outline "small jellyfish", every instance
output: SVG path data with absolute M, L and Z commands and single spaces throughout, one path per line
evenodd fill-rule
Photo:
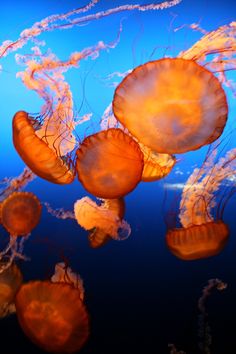
M 30 192 L 14 192 L 4 200 L 1 204 L 0 213 L 1 211 L 1 217 L 0 217 L 2 224 L 11 236 L 20 236 L 27 235 L 36 227 L 39 222 L 41 215 L 41 211 L 42 207 L 40 202 L 34 194 Z
M 21 272 L 14 262 L 13 264 L 2 272 L 0 274 L 0 318 L 6 317 L 8 315 L 15 312 L 15 310 L 14 299 L 17 292 L 22 283 L 23 278 Z M 0 268 L 4 267 L 6 265 L 1 262 L 0 263 Z
M 192 260 L 209 257 L 219 254 L 226 245 L 229 238 L 229 228 L 222 220 L 225 207 L 235 190 L 234 180 L 229 182 L 235 174 L 236 160 L 236 149 L 232 149 L 226 153 L 225 157 L 221 157 L 218 162 L 215 161 L 217 153 L 216 149 L 209 152 L 202 166 L 194 170 L 187 181 L 182 192 L 182 196 L 180 206 L 179 218 L 182 226 L 181 228 L 171 228 L 167 231 L 166 238 L 167 246 L 172 253 L 179 258 L 185 260 Z M 225 189 L 219 189 L 222 182 L 234 184 L 228 190 L 225 184 Z M 218 201 L 215 200 L 218 196 Z
M 103 200 L 100 206 L 98 205 L 88 197 L 84 197 L 83 199 L 77 200 L 74 206 L 75 217 L 80 226 L 81 226 L 86 230 L 90 231 L 89 238 L 90 246 L 94 248 L 100 247 L 112 238 L 116 240 L 122 240 L 128 238 L 131 232 L 131 229 L 128 223 L 123 219 L 125 207 L 123 198 L 108 200 Z
M 107 199 L 119 198 L 131 192 L 141 180 L 143 167 L 143 155 L 138 144 L 130 136 L 126 134 L 120 129 L 112 128 L 90 136 L 85 139 L 77 150 L 77 156 L 76 167 L 79 180 L 87 191 L 97 197 Z
M 48 144 L 36 135 L 33 125 L 32 120 L 27 113 L 23 111 L 18 111 L 13 118 L 13 142 L 16 150 L 22 159 L 26 164 L 36 175 L 53 183 L 60 184 L 68 184 L 73 182 L 74 178 L 74 172 L 69 167 L 67 159 L 60 156 L 52 149 L 47 145 Z
M 166 58 L 149 62 L 136 68 L 124 78 L 115 91 L 113 102 L 113 109 L 115 117 L 143 144 L 155 152 L 168 154 L 183 153 L 191 150 L 195 150 L 204 145 L 209 144 L 216 140 L 221 134 L 227 121 L 228 107 L 225 93 L 218 79 L 214 76 L 212 72 L 197 64 L 194 60 L 190 60 L 179 58 Z
M 54 283 L 47 281 L 32 281 L 22 285 L 16 296 L 15 303 L 18 320 L 22 329 L 29 338 L 37 345 L 46 351 L 54 353 L 74 353 L 80 350 L 87 340 L 89 335 L 89 320 L 87 311 L 80 297 L 80 291 L 71 285 L 64 283 Z
M 194 225 L 187 228 L 178 228 L 169 230 L 166 236 L 166 240 L 167 246 L 172 253 L 177 257 L 183 260 L 194 260 L 202 258 L 205 258 L 219 254 L 223 249 L 228 241 L 229 235 L 229 229 L 227 225 L 220 220 L 216 221 L 210 222 L 200 225 Z

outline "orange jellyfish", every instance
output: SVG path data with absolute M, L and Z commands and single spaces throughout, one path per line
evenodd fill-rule
M 126 134 L 120 129 L 111 128 L 105 131 L 100 132 L 90 136 L 85 139 L 77 150 L 77 156 L 76 167 L 79 180 L 87 191 L 97 197 L 108 199 L 120 198 L 133 190 L 141 180 L 143 167 L 143 155 L 138 144 L 130 136 Z
M 92 248 L 97 248 L 102 246 L 108 241 L 112 239 L 119 240 L 123 240 L 129 237 L 131 230 L 130 226 L 123 218 L 125 210 L 125 206 L 123 198 L 107 200 L 102 200 L 100 207 L 88 197 L 84 197 L 83 199 L 77 200 L 74 206 L 75 219 L 77 220 L 78 224 L 86 230 L 90 231 L 89 238 L 89 243 Z
M 200 168 L 196 168 L 186 183 L 183 189 L 180 205 L 180 209 L 179 218 L 183 228 L 173 228 L 168 231 L 166 237 L 167 246 L 172 253 L 179 258 L 185 260 L 192 260 L 209 257 L 219 254 L 225 246 L 229 237 L 229 228 L 222 220 L 223 212 L 228 201 L 233 193 L 235 181 L 232 177 L 235 177 L 236 157 L 236 149 L 232 149 L 216 163 L 215 160 L 217 152 L 215 149 L 209 154 Z M 220 185 L 224 181 L 233 184 L 228 192 L 220 190 Z M 220 199 L 216 203 L 216 195 Z
M 83 303 L 80 298 L 80 291 L 71 285 L 64 283 L 54 283 L 47 281 L 32 281 L 22 285 L 16 296 L 15 304 L 17 316 L 21 327 L 27 336 L 37 345 L 46 351 L 54 353 L 74 353 L 80 350 L 88 338 L 89 334 L 89 320 L 87 311 Z
M 58 155 L 56 149 L 54 152 L 47 144 L 47 143 L 37 136 L 34 129 L 34 123 L 31 117 L 24 111 L 18 111 L 13 118 L 13 142 L 16 150 L 22 159 L 33 172 L 40 177 L 57 184 L 68 184 L 74 181 L 74 172 L 70 168 L 66 160 Z
M 2 224 L 10 234 L 12 236 L 18 236 L 27 235 L 36 227 L 39 222 L 41 215 L 41 204 L 37 197 L 33 193 L 27 192 L 14 192 L 1 203 L 0 213 L 1 213 L 0 219 Z
M 172 253 L 177 257 L 183 260 L 194 260 L 202 258 L 205 258 L 219 254 L 223 249 L 228 241 L 229 233 L 229 228 L 223 221 L 219 220 L 217 221 L 210 222 L 200 225 L 194 225 L 187 228 L 180 228 L 169 230 L 166 236 L 166 240 L 167 246 Z
M 225 93 L 218 79 L 208 70 L 199 65 L 193 60 L 189 60 L 181 58 L 166 58 L 149 62 L 136 68 L 124 78 L 115 91 L 113 102 L 113 110 L 115 116 L 131 133 L 140 142 L 155 152 L 168 154 L 183 153 L 188 151 L 197 149 L 216 140 L 221 134 L 227 121 L 228 107 Z
M 1 262 L 0 268 L 4 269 L 0 274 L 0 318 L 6 317 L 8 315 L 15 312 L 14 298 L 18 290 L 21 285 L 23 278 L 21 272 L 17 266 L 13 263 L 11 266 L 6 269 L 5 270 L 4 268 L 5 264 L 1 264 L 4 262 Z

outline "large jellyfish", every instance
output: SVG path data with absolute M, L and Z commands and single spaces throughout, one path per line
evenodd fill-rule
M 234 181 L 230 182 L 229 179 L 235 176 L 236 158 L 236 149 L 232 149 L 226 153 L 225 157 L 221 157 L 216 164 L 215 160 L 217 152 L 215 148 L 213 151 L 210 151 L 201 168 L 196 168 L 185 184 L 182 194 L 179 217 L 182 227 L 168 230 L 166 237 L 167 246 L 174 255 L 184 260 L 191 260 L 208 257 L 218 254 L 223 249 L 227 242 L 229 235 L 229 227 L 222 221 L 223 213 L 226 204 L 233 193 L 234 187 Z M 219 190 L 220 184 L 224 181 L 227 183 L 233 183 L 232 188 L 228 192 Z M 217 202 L 215 197 L 218 196 L 219 200 Z M 222 196 L 220 198 L 220 192 L 222 192 Z
M 131 232 L 131 229 L 128 223 L 123 219 L 125 208 L 124 202 L 123 198 L 107 200 L 103 200 L 100 206 L 98 205 L 88 197 L 84 197 L 83 199 L 77 200 L 74 206 L 75 217 L 80 226 L 81 226 L 86 230 L 90 231 L 89 240 L 91 247 L 96 248 L 100 247 L 112 238 L 116 240 L 122 240 L 128 238 Z
M 49 281 L 32 281 L 22 285 L 16 296 L 15 304 L 17 316 L 21 327 L 25 333 L 33 342 L 44 350 L 54 353 L 73 353 L 79 351 L 89 337 L 89 320 L 87 311 L 80 297 L 80 291 L 69 284 L 57 282 L 53 283 Z
M 228 107 L 225 93 L 219 81 L 212 72 L 199 65 L 194 61 L 181 58 L 166 58 L 149 62 L 136 68 L 129 74 L 125 78 L 118 86 L 115 91 L 113 102 L 113 110 L 116 117 L 139 141 L 156 152 L 170 154 L 181 153 L 197 149 L 216 140 L 221 134 L 226 123 L 228 111 Z
M 85 139 L 77 150 L 77 156 L 76 167 L 79 180 L 87 191 L 97 197 L 108 199 L 118 198 L 124 196 L 133 190 L 141 180 L 143 168 L 143 155 L 137 143 L 128 135 L 119 129 L 112 128 L 90 136 Z
M 13 142 L 16 150 L 23 160 L 32 171 L 37 175 L 51 182 L 61 184 L 66 184 L 71 183 L 74 179 L 74 172 L 71 170 L 66 161 L 64 161 L 61 157 L 56 155 L 54 151 L 42 140 L 36 135 L 34 129 L 32 120 L 27 113 L 23 111 L 18 111 L 15 115 L 13 119 Z

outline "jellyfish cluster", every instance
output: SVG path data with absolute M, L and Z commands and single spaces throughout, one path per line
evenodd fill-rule
M 72 67 L 78 67 L 81 61 L 88 58 L 96 59 L 101 51 L 115 48 L 119 43 L 122 25 L 115 41 L 108 43 L 100 42 L 79 52 L 73 53 L 68 60 L 61 61 L 51 52 L 42 52 L 39 44 L 34 46 L 32 56 L 17 54 L 17 63 L 26 66 L 25 71 L 18 73 L 24 85 L 38 94 L 44 101 L 40 114 L 36 115 L 27 112 L 24 107 L 14 115 L 12 122 L 12 136 L 14 148 L 26 166 L 22 174 L 14 179 L 6 179 L 0 194 L 0 223 L 9 235 L 9 243 L 0 253 L 0 317 L 16 312 L 22 330 L 33 342 L 44 350 L 54 353 L 77 353 L 88 339 L 90 331 L 89 315 L 84 300 L 83 280 L 64 263 L 56 263 L 54 276 L 46 280 L 36 280 L 24 283 L 17 261 L 27 259 L 23 252 L 23 244 L 40 222 L 42 207 L 46 206 L 47 212 L 60 219 L 70 218 L 87 231 L 89 246 L 97 249 L 112 240 L 126 240 L 131 233 L 131 227 L 125 219 L 125 197 L 136 189 L 141 182 L 153 182 L 165 178 L 179 162 L 177 156 L 210 145 L 208 153 L 201 167 L 194 170 L 183 188 L 178 215 L 182 227 L 168 227 L 165 239 L 167 247 L 174 255 L 183 260 L 195 260 L 216 255 L 222 251 L 229 238 L 229 228 L 222 219 L 225 206 L 234 191 L 224 194 L 217 206 L 216 194 L 222 182 L 235 176 L 236 158 L 236 149 L 231 150 L 217 160 L 217 147 L 221 146 L 219 140 L 226 126 L 229 110 L 224 84 L 229 86 L 235 94 L 233 83 L 228 81 L 226 71 L 236 70 L 236 22 L 205 34 L 196 44 L 176 57 L 167 57 L 147 62 L 119 76 L 123 79 L 115 88 L 112 101 L 100 121 L 100 130 L 81 138 L 77 135 L 77 127 L 88 121 L 92 124 L 93 116 L 88 114 L 78 118 L 74 113 L 72 94 L 63 74 Z M 100 1 L 92 0 L 85 6 L 64 14 L 51 16 L 23 31 L 17 40 L 4 42 L 0 47 L 0 58 L 20 49 L 30 40 L 35 41 L 37 36 L 44 32 L 76 26 L 124 11 L 150 11 L 168 8 L 178 4 L 182 0 L 175 0 L 145 5 L 124 5 L 92 14 L 85 14 Z M 47 203 L 41 203 L 35 194 L 21 190 L 37 176 L 50 183 L 62 185 L 72 184 L 76 178 L 91 196 L 86 196 L 74 202 L 74 210 L 54 209 Z M 73 312 L 70 306 L 73 302 Z

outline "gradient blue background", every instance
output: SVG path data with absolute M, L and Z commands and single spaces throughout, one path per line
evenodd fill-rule
M 126 199 L 126 220 L 131 224 L 132 233 L 129 239 L 123 242 L 112 241 L 100 249 L 89 249 L 86 233 L 75 222 L 68 220 L 64 221 L 55 219 L 44 210 L 40 224 L 34 231 L 24 250 L 32 261 L 20 264 L 25 280 L 49 278 L 53 271 L 55 263 L 62 260 L 62 255 L 67 257 L 72 268 L 80 273 L 85 285 L 85 299 L 91 318 L 91 337 L 81 353 L 86 354 L 131 354 L 139 351 L 148 354 L 168 354 L 167 344 L 172 343 L 189 354 L 198 353 L 197 344 L 198 319 L 197 301 L 208 279 L 217 277 L 228 283 L 228 288 L 222 293 L 215 292 L 208 302 L 208 309 L 213 339 L 212 354 L 235 354 L 236 308 L 235 304 L 236 286 L 236 226 L 235 221 L 236 201 L 233 197 L 225 211 L 224 220 L 230 226 L 231 236 L 228 245 L 220 255 L 204 260 L 185 262 L 176 259 L 166 248 L 164 239 L 165 231 L 163 204 L 165 193 L 164 183 L 180 183 L 185 181 L 194 164 L 200 164 L 205 155 L 205 148 L 196 152 L 182 155 L 179 163 L 165 181 L 150 183 L 141 183 Z M 111 73 L 117 71 L 123 72 L 149 60 L 161 58 L 165 54 L 173 56 L 188 48 L 202 35 L 187 28 L 177 32 L 172 31 L 175 27 L 200 21 L 201 26 L 207 30 L 212 30 L 236 19 L 236 4 L 230 0 L 221 1 L 205 0 L 195 1 L 183 0 L 180 5 L 163 11 L 122 13 L 90 23 L 85 26 L 67 30 L 44 33 L 38 38 L 46 41 L 46 48 L 50 48 L 62 60 L 66 60 L 71 53 L 95 44 L 100 40 L 110 42 L 116 37 L 121 19 L 124 19 L 120 43 L 115 49 L 102 52 L 97 60 L 85 60 L 78 68 L 70 70 L 64 75 L 71 87 L 76 108 L 80 107 L 82 100 L 86 99 L 80 113 L 92 112 L 94 119 L 99 120 L 104 110 L 112 100 L 113 92 L 104 79 Z M 42 102 L 35 92 L 27 90 L 15 73 L 25 69 L 17 65 L 14 58 L 15 52 L 0 60 L 4 70 L 0 74 L 0 129 L 0 178 L 19 175 L 25 166 L 14 149 L 12 142 L 11 121 L 16 111 L 39 112 Z M 48 15 L 61 13 L 85 4 L 87 1 L 63 0 L 19 1 L 1 1 L 0 10 L 0 42 L 8 39 L 17 40 L 21 31 Z M 55 208 L 72 209 L 74 201 L 88 194 L 77 181 L 68 186 L 57 186 L 38 178 L 27 186 L 26 190 L 34 192 L 42 201 L 47 201 Z M 29 342 L 20 329 L 16 317 L 12 316 L 0 322 L 1 351 L 5 354 L 38 353 L 43 352 Z M 229 106 L 229 128 L 234 127 L 236 116 L 236 102 L 227 90 Z M 126 2 L 102 0 L 91 12 L 106 9 Z M 30 53 L 31 42 L 18 53 Z M 1 235 L 6 239 L 7 233 L 1 228 Z M 167 190 L 168 197 L 173 197 L 173 191 Z M 84 136 L 84 131 L 80 129 L 77 134 Z M 235 146 L 233 136 L 230 148 Z M 172 206 L 167 204 L 164 209 L 169 210 Z M 176 173 L 179 168 L 183 175 Z M 232 78 L 236 79 L 235 74 L 231 73 Z

